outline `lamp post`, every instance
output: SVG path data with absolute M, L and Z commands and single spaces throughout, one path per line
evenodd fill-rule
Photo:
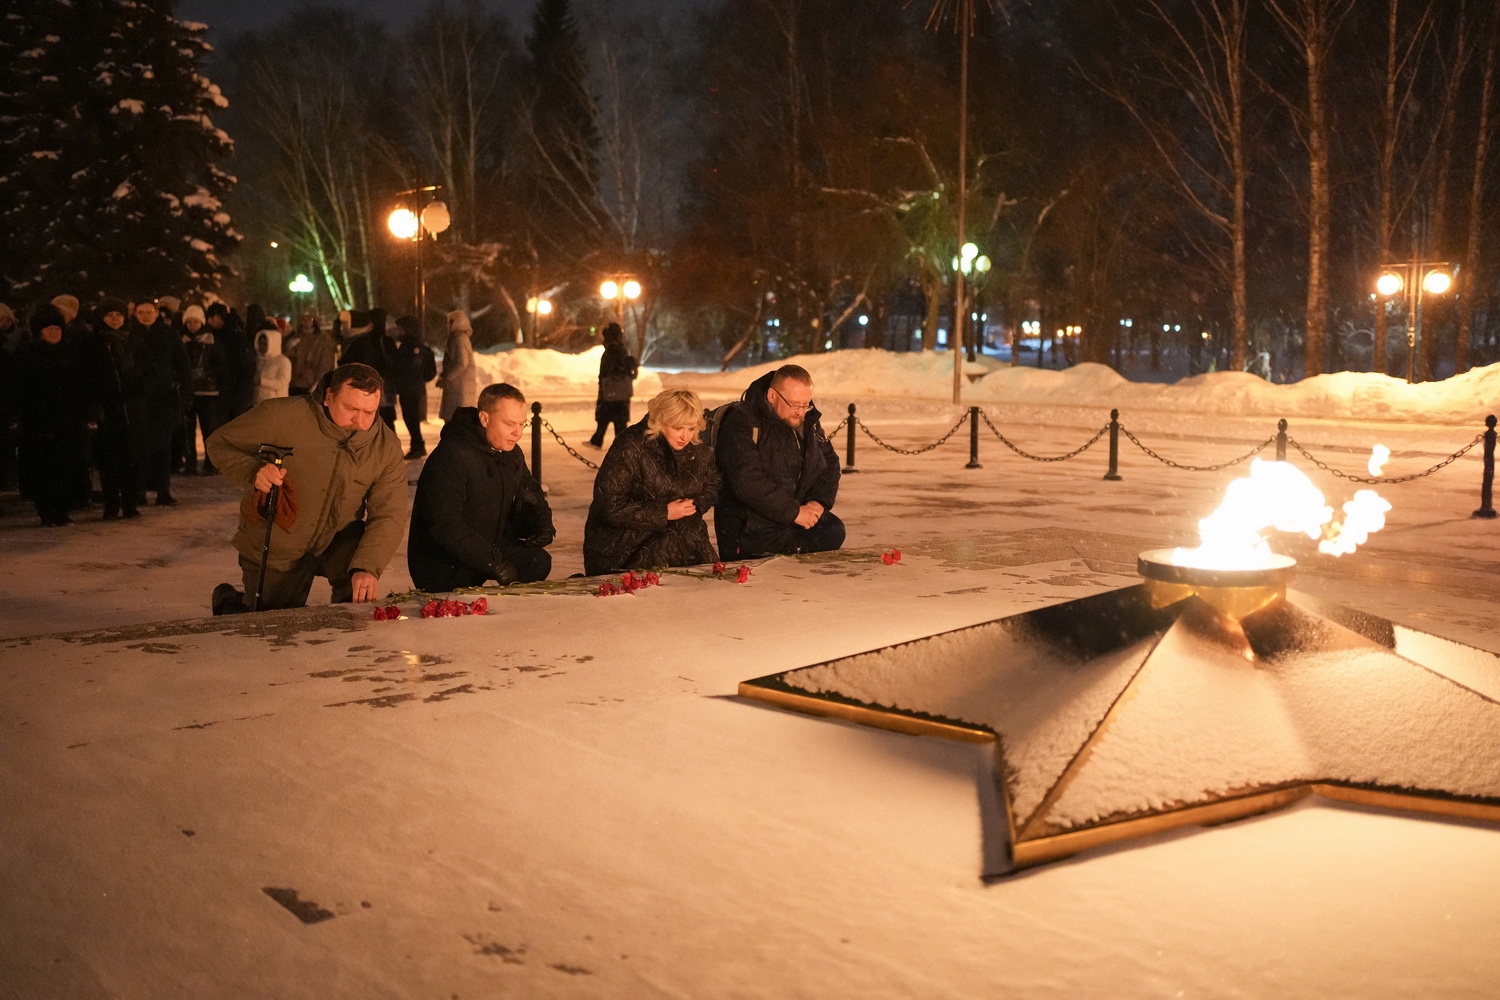
M 396 193 L 398 198 L 410 198 L 414 208 L 403 205 L 394 210 L 388 218 L 388 230 L 398 239 L 414 241 L 415 247 L 416 312 L 420 336 L 425 342 L 425 281 L 423 263 L 423 238 L 433 238 L 451 226 L 451 216 L 445 203 L 436 199 L 435 192 L 441 190 L 441 185 L 429 185 Z
M 1411 384 L 1415 379 L 1416 354 L 1421 332 L 1421 309 L 1424 295 L 1442 295 L 1451 290 L 1453 281 L 1449 263 L 1412 260 L 1407 262 L 1384 265 L 1376 283 L 1376 291 L 1387 302 L 1399 295 L 1404 295 L 1407 309 L 1407 350 L 1408 358 L 1406 381 Z
M 958 331 L 963 323 L 963 332 L 955 332 L 952 349 L 966 348 L 968 360 L 975 360 L 975 337 L 968 336 L 966 327 L 973 317 L 969 315 L 969 305 L 962 291 L 964 278 L 972 276 L 975 295 L 966 297 L 977 301 L 977 293 L 981 279 L 988 273 L 992 265 L 989 257 L 981 253 L 979 247 L 974 242 L 966 242 L 961 247 L 960 254 L 952 259 L 952 267 L 959 283 L 960 293 L 957 303 L 958 310 L 954 318 L 954 328 Z
M 634 301 L 640 298 L 643 292 L 640 282 L 632 278 L 623 278 L 618 280 L 610 279 L 602 282 L 599 289 L 600 297 L 614 302 L 617 319 L 623 331 L 625 315 L 625 304 L 627 300 Z M 638 353 L 643 348 L 643 337 L 637 337 Z
M 538 297 L 534 296 L 527 299 L 526 308 L 531 320 L 531 343 L 533 347 L 538 346 L 537 335 L 538 316 L 549 316 L 553 309 L 553 305 L 550 300 L 544 297 Z

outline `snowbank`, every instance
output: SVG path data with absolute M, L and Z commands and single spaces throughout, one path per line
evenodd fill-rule
M 737 396 L 756 378 L 787 363 L 799 364 L 811 372 L 818 394 L 848 399 L 903 398 L 926 399 L 952 399 L 953 357 L 946 352 L 929 351 L 896 353 L 883 350 L 847 350 L 794 357 L 734 371 L 713 373 L 689 372 L 662 375 L 662 383 L 669 388 L 687 388 L 705 394 L 717 396 Z M 965 364 L 966 377 L 981 377 L 1002 367 L 999 361 L 987 357 Z
M 1271 384 L 1251 373 L 1230 371 L 1193 376 L 1171 385 L 1130 382 L 1106 366 L 1086 362 L 1063 371 L 1008 366 L 990 357 L 965 364 L 964 402 L 977 404 L 996 403 L 1068 405 L 1220 415 L 1345 419 L 1473 426 L 1500 409 L 1500 365 L 1490 365 L 1446 380 L 1413 385 L 1385 375 L 1351 372 L 1315 376 L 1290 385 Z M 850 400 L 903 399 L 951 400 L 953 360 L 947 352 L 892 352 L 881 350 L 847 350 L 789 358 L 811 371 L 819 396 Z M 506 381 L 519 386 L 533 398 L 595 395 L 601 346 L 574 356 L 550 350 L 520 349 L 476 357 L 486 381 Z M 687 388 L 711 398 L 735 398 L 754 379 L 786 362 L 777 361 L 729 372 L 661 372 L 644 368 L 634 387 L 636 398 L 648 398 L 664 388 Z
M 597 392 L 599 366 L 603 351 L 602 344 L 580 354 L 569 354 L 547 349 L 520 348 L 493 354 L 475 353 L 475 360 L 481 374 L 481 385 L 504 382 L 517 386 L 531 399 L 544 400 L 549 397 L 570 396 L 595 397 Z M 634 386 L 636 396 L 649 398 L 662 390 L 662 381 L 654 371 L 642 370 Z
M 987 402 L 1073 404 L 1225 415 L 1344 419 L 1473 425 L 1500 409 L 1500 365 L 1487 366 L 1443 381 L 1415 384 L 1376 373 L 1346 372 L 1316 376 L 1288 385 L 1271 384 L 1251 373 L 1230 371 L 1193 376 L 1171 385 L 1129 382 L 1104 365 L 1087 363 L 1059 372 L 1004 366 L 965 391 L 965 401 L 982 404 Z

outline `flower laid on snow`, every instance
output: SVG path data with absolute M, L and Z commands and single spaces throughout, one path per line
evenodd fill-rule
M 395 605 L 387 605 L 385 606 L 377 606 L 374 610 L 374 619 L 377 621 L 398 620 L 400 616 L 400 609 Z
M 633 593 L 637 590 L 647 587 L 660 585 L 660 579 L 657 573 L 649 571 L 639 574 L 633 571 L 627 571 L 620 579 L 619 583 L 607 582 L 601 584 L 596 592 L 596 596 L 610 596 Z
M 470 604 L 456 600 L 443 600 L 433 599 L 423 606 L 420 613 L 422 618 L 458 617 L 468 615 L 482 615 L 487 614 L 487 598 L 479 598 Z
M 882 553 L 881 560 L 885 565 L 891 565 L 901 561 L 901 553 L 899 549 L 894 549 L 886 553 Z
M 736 582 L 742 584 L 748 582 L 751 575 L 751 570 L 747 565 L 742 565 L 737 569 Z
M 725 564 L 722 562 L 716 562 L 713 564 L 712 571 L 713 575 L 718 576 L 722 575 L 725 571 Z

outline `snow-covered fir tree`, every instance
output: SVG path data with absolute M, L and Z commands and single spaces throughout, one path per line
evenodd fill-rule
M 6 234 L 0 253 L 0 276 L 17 301 L 40 301 L 65 290 L 86 299 L 108 293 L 132 297 L 213 289 L 231 270 L 222 258 L 240 241 L 221 203 L 235 180 L 223 167 L 233 148 L 230 138 L 213 124 L 212 114 L 228 103 L 200 69 L 209 47 L 202 37 L 206 27 L 176 20 L 170 0 L 33 0 L 19 19 L 8 15 L 0 29 L 0 153 L 0 227 Z

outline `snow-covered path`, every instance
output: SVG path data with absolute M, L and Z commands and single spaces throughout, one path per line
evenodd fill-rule
M 744 586 L 688 573 L 631 596 L 593 598 L 587 580 L 521 589 L 493 598 L 488 618 L 374 623 L 365 609 L 319 607 L 249 619 L 201 620 L 209 587 L 230 575 L 233 498 L 217 479 L 184 483 L 182 505 L 135 522 L 43 531 L 14 511 L 0 521 L 0 607 L 0 803 L 0 995 L 85 997 L 1175 997 L 1486 997 L 1500 978 L 1500 830 L 1315 803 L 1260 818 L 1095 852 L 986 887 L 978 877 L 995 843 L 987 748 L 887 733 L 768 709 L 733 697 L 738 681 L 1132 583 L 1137 551 L 1187 541 L 1235 472 L 1179 472 L 1124 445 L 1121 482 L 1103 482 L 1104 444 L 1067 463 L 1024 462 L 986 436 L 979 470 L 966 470 L 966 432 L 938 450 L 907 458 L 859 442 L 858 473 L 845 479 L 838 509 L 851 525 L 849 549 L 833 557 L 767 560 Z M 1500 651 L 1495 560 L 1500 523 L 1469 518 L 1478 501 L 1478 452 L 1427 478 L 1388 488 L 1391 526 L 1341 562 L 1289 545 L 1302 562 L 1297 589 Z M 1397 452 L 1388 473 L 1418 472 L 1469 441 L 1474 429 L 1302 420 L 1292 433 L 1325 461 L 1358 471 L 1375 433 Z M 1275 430 L 1264 418 L 1126 414 L 1142 440 L 1179 463 L 1212 463 L 1237 455 Z M 576 571 L 591 472 L 549 443 L 543 469 L 560 525 L 554 580 Z M 1033 408 L 990 410 L 1021 447 L 1056 455 L 1080 445 L 1108 414 L 1060 405 L 1038 426 Z M 957 415 L 940 402 L 859 402 L 875 433 L 906 448 L 930 443 Z M 548 401 L 546 416 L 571 441 L 583 440 L 591 404 Z M 1333 503 L 1355 486 L 1314 473 Z M 401 557 L 385 583 L 405 589 Z M 905 558 L 891 567 L 877 555 L 894 546 Z M 844 405 L 822 395 L 832 426 Z

